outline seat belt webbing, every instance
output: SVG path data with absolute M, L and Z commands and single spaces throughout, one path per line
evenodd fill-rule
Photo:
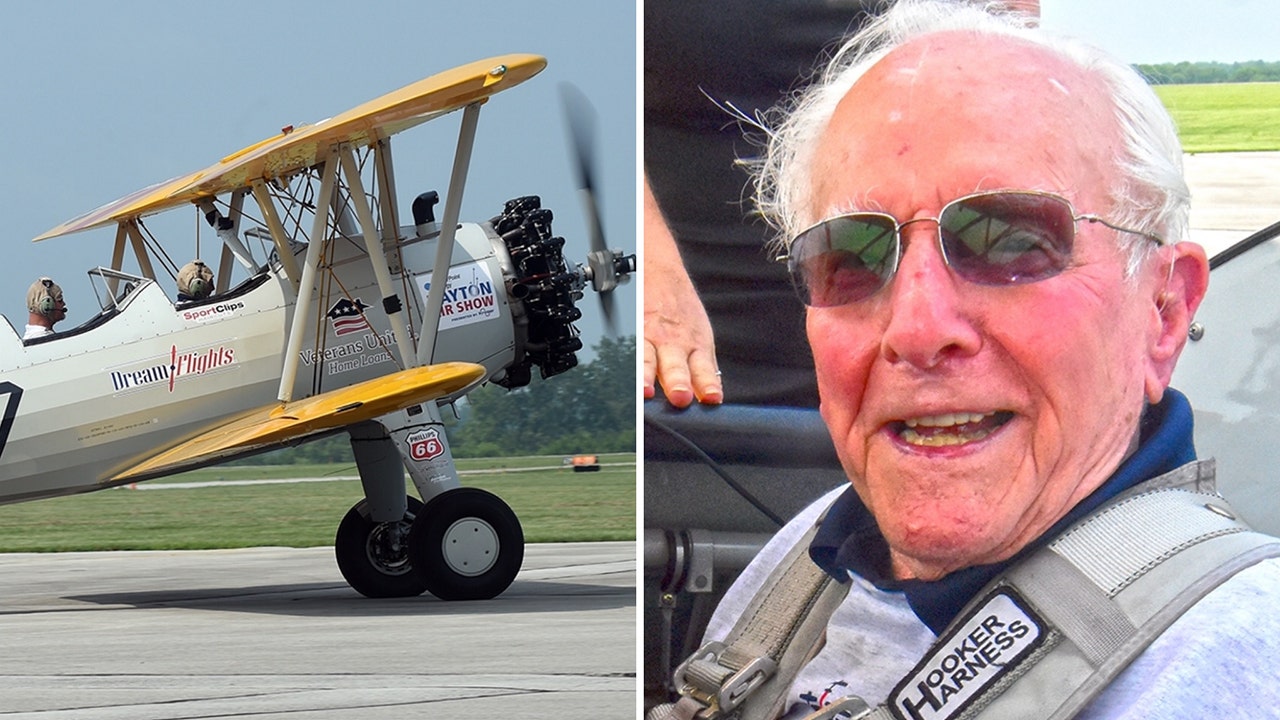
M 847 585 L 840 584 L 814 564 L 808 557 L 808 547 L 817 529 L 816 523 L 791 549 L 769 576 L 723 642 L 708 642 L 676 670 L 674 680 L 683 697 L 670 711 L 672 720 L 696 717 L 705 720 L 727 716 L 735 711 L 748 695 L 752 696 L 751 707 L 734 716 L 747 720 L 767 717 L 781 707 L 782 699 L 799 668 L 808 660 L 824 633 L 827 621 L 847 592 Z

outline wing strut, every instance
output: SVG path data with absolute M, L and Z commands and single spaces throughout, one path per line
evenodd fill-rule
M 257 269 L 257 265 L 253 258 L 252 253 L 243 243 L 240 238 L 240 229 L 242 224 L 244 199 L 246 194 L 246 189 L 240 188 L 232 192 L 229 208 L 229 216 L 233 222 L 232 228 L 224 231 L 220 230 L 217 235 L 224 242 L 224 246 L 230 248 L 233 254 L 251 276 Z M 228 267 L 227 276 L 229 281 L 230 272 Z
M 233 259 L 240 261 L 251 276 L 257 268 L 249 251 L 239 240 L 239 230 L 243 214 L 245 189 L 239 189 L 232 193 L 229 208 L 229 216 L 233 222 L 232 228 L 225 231 L 220 229 L 215 233 L 223 242 L 216 285 L 219 292 L 225 292 L 230 286 Z
M 267 225 L 278 257 L 296 295 L 300 286 L 300 272 L 297 261 L 275 204 L 262 179 L 257 179 L 252 182 L 252 192 Z
M 379 139 L 373 147 L 373 155 L 375 174 L 375 183 L 380 191 L 377 198 L 382 218 L 392 220 L 384 220 L 382 232 L 384 244 L 395 245 L 398 240 L 398 223 L 395 219 L 399 218 L 390 143 L 390 137 Z
M 117 225 L 117 229 L 114 248 L 113 249 L 111 269 L 117 271 L 121 271 L 125 252 L 125 245 L 128 234 L 124 224 L 122 223 Z M 118 279 L 113 276 L 106 279 L 108 292 L 115 298 L 118 285 Z
M 306 322 L 310 315 L 317 269 L 321 256 L 321 250 L 327 236 L 329 210 L 335 186 L 338 166 L 338 148 L 334 145 L 329 151 L 323 164 L 321 188 L 315 200 L 316 212 L 302 272 L 298 297 L 291 323 L 278 397 L 281 402 L 289 403 L 292 399 L 293 389 L 299 363 Z
M 422 337 L 418 349 L 418 359 L 421 364 L 430 365 L 433 359 L 444 293 L 446 287 L 464 188 L 474 143 L 481 102 L 466 105 L 463 114 L 449 187 L 444 207 L 431 284 L 424 313 Z
M 382 303 L 393 330 L 404 370 L 417 365 L 411 337 L 403 310 L 403 302 L 395 290 L 382 241 L 378 235 L 371 209 L 364 191 L 363 183 L 352 149 L 348 146 L 342 146 L 339 152 L 339 158 L 348 184 L 351 203 L 355 209 L 368 255 L 382 296 Z
M 157 279 L 142 235 L 138 227 L 136 218 L 131 218 L 120 224 L 125 228 L 130 240 L 141 271 L 144 277 L 153 280 Z

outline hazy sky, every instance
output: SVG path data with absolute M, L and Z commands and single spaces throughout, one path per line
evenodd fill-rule
M 6 6 L 6 40 L 0 47 L 0 96 L 3 100 L 0 135 L 7 138 L 7 179 L 0 207 L 11 251 L 0 267 L 0 309 L 20 331 L 26 319 L 25 288 L 39 275 L 52 275 L 62 284 L 71 308 L 67 327 L 89 318 L 98 308 L 85 270 L 110 263 L 113 228 L 32 244 L 30 239 L 64 221 L 142 187 L 210 165 L 227 154 L 275 134 L 285 125 L 316 122 L 436 72 L 499 54 L 526 52 L 547 56 L 548 68 L 530 81 L 498 96 L 481 110 L 478 141 L 463 205 L 462 220 L 484 220 L 498 213 L 507 198 L 536 193 L 555 214 L 554 232 L 567 238 L 566 253 L 575 263 L 586 260 L 585 222 L 572 176 L 558 93 L 559 82 L 573 82 L 591 99 L 598 113 L 600 191 L 609 245 L 635 250 L 636 11 L 631 3 L 588 0 L 445 2 L 418 0 L 367 0 L 359 3 L 324 0 L 186 2 L 135 0 L 117 3 L 46 0 Z M 397 136 L 393 143 L 401 198 L 432 188 L 445 194 L 460 113 Z M 195 212 L 183 210 L 174 242 L 178 265 L 194 252 Z M 636 283 L 618 291 L 621 333 L 635 334 Z M 593 297 L 579 325 L 587 348 L 598 342 L 602 329 Z M 203 227 L 206 249 L 212 235 Z
M 1040 0 L 1043 26 L 1087 39 L 1132 63 L 1154 63 L 1188 61 L 1212 61 L 1231 62 L 1253 60 L 1280 61 L 1280 4 L 1274 0 L 1217 0 L 1213 2 L 1185 0 Z

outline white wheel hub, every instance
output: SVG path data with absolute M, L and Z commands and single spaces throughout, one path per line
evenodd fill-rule
M 442 554 L 447 565 L 455 573 L 462 576 L 473 577 L 481 575 L 490 569 L 497 561 L 500 545 L 498 534 L 490 524 L 482 519 L 474 517 L 466 517 L 456 521 L 445 531 L 442 542 Z

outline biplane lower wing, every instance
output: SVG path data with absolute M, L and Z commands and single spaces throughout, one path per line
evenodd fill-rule
M 463 361 L 412 368 L 290 403 L 277 403 L 247 412 L 132 466 L 109 479 L 106 484 L 136 481 L 193 468 L 252 451 L 275 446 L 382 416 L 407 407 L 458 393 L 480 381 L 486 373 L 483 366 Z

